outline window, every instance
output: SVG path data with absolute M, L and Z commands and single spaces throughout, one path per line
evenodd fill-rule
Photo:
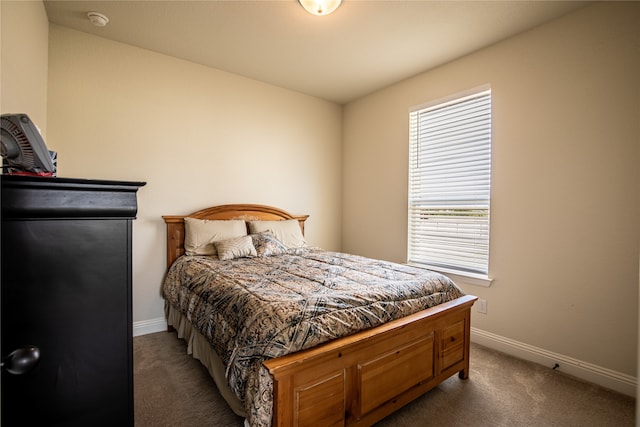
M 436 270 L 472 277 L 486 278 L 488 273 L 491 159 L 491 89 L 410 111 L 410 123 L 409 142 L 410 146 L 408 228 L 408 262 Z

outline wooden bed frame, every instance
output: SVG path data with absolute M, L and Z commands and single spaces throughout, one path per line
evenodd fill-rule
M 470 322 L 471 308 L 477 297 L 468 295 L 377 327 L 326 343 L 310 349 L 268 360 L 263 363 L 274 378 L 274 391 L 273 426 L 295 426 L 312 425 L 335 426 L 351 425 L 370 426 L 426 392 L 457 372 L 461 380 L 469 377 Z M 293 215 L 274 207 L 250 204 L 235 204 L 210 207 L 186 216 L 201 219 L 220 219 L 273 220 L 298 219 L 303 233 L 306 216 Z M 163 216 L 167 229 L 167 269 L 184 251 L 184 216 Z

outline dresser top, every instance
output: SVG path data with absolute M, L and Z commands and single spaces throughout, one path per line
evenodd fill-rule
M 3 187 L 9 186 L 32 187 L 47 187 L 74 188 L 72 187 L 83 188 L 95 188 L 122 187 L 122 189 L 130 189 L 134 190 L 147 184 L 145 182 L 119 181 L 117 180 L 101 180 L 77 178 L 49 177 L 44 177 L 24 175 L 0 175 L 0 179 Z
M 137 212 L 137 190 L 147 183 L 137 182 L 68 178 L 27 176 L 17 175 L 1 175 L 2 220 L 23 219 L 55 218 L 59 219 L 70 218 L 134 218 Z

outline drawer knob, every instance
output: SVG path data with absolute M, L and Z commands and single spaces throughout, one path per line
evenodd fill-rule
M 39 360 L 40 356 L 40 351 L 38 347 L 30 345 L 19 348 L 11 352 L 7 357 L 3 358 L 0 367 L 9 373 L 15 375 L 22 375 L 28 372 L 35 367 Z

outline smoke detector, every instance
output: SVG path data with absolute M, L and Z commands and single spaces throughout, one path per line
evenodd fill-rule
M 97 27 L 103 27 L 107 25 L 109 21 L 108 17 L 98 12 L 88 12 L 87 14 L 88 18 L 91 23 L 92 24 Z

